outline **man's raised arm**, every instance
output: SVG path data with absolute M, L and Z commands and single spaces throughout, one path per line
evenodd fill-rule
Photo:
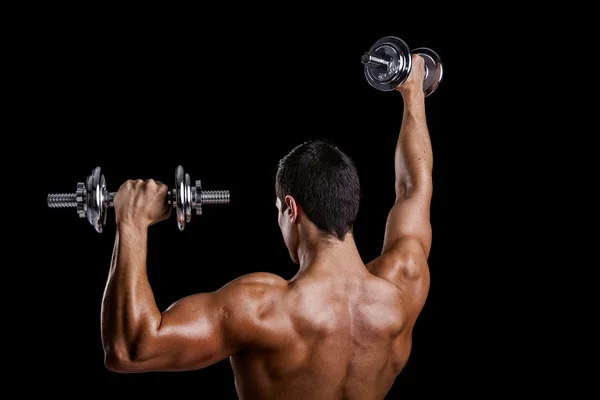
M 395 202 L 388 215 L 385 232 L 382 255 L 367 265 L 371 272 L 396 284 L 400 285 L 409 280 L 421 277 L 427 272 L 427 264 L 432 238 L 430 219 L 430 208 L 432 193 L 432 176 L 433 160 L 431 144 L 426 120 L 425 105 L 425 96 L 423 90 L 424 66 L 423 59 L 417 55 L 413 55 L 413 65 L 409 77 L 397 90 L 401 93 L 404 103 L 402 122 L 395 153 Z

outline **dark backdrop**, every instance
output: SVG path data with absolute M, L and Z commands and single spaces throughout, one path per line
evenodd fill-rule
M 36 341 L 36 371 L 57 376 L 57 386 L 66 380 L 133 386 L 159 383 L 193 386 L 223 394 L 218 398 L 236 398 L 229 360 L 199 371 L 121 375 L 105 369 L 100 334 L 100 306 L 111 255 L 115 231 L 113 210 L 109 210 L 105 231 L 100 235 L 72 209 L 47 209 L 46 193 L 71 191 L 97 166 L 101 166 L 111 192 L 127 179 L 152 178 L 173 185 L 175 167 L 180 164 L 207 189 L 228 189 L 231 193 L 231 205 L 206 207 L 203 216 L 195 216 L 183 232 L 178 231 L 173 217 L 149 230 L 149 279 L 161 310 L 182 296 L 216 289 L 242 274 L 265 270 L 291 279 L 297 268 L 290 260 L 276 222 L 274 183 L 277 161 L 295 145 L 309 138 L 324 137 L 332 139 L 356 161 L 362 184 L 362 202 L 355 229 L 356 243 L 366 263 L 380 254 L 386 217 L 394 199 L 394 152 L 402 115 L 402 100 L 398 92 L 380 92 L 367 85 L 359 57 L 378 39 L 389 34 L 401 37 L 411 48 L 426 46 L 438 51 L 444 63 L 445 77 L 437 91 L 425 100 L 434 156 L 434 194 L 432 204 L 433 245 L 430 258 L 431 288 L 429 297 L 415 328 L 411 358 L 388 396 L 395 399 L 404 384 L 438 384 L 459 377 L 464 371 L 452 363 L 468 350 L 454 342 L 457 335 L 469 337 L 473 331 L 456 332 L 465 311 L 458 306 L 465 290 L 456 284 L 466 261 L 460 254 L 468 218 L 456 210 L 456 205 L 472 202 L 456 189 L 467 127 L 462 123 L 469 96 L 464 50 L 479 39 L 451 24 L 437 28 L 395 19 L 369 24 L 329 17 L 249 20 L 242 24 L 215 14 L 180 21 L 172 18 L 60 18 L 45 20 L 37 27 L 27 55 L 27 106 L 36 111 L 23 124 L 40 132 L 35 141 L 40 182 L 35 188 L 35 201 L 43 228 L 29 234 L 43 246 L 43 267 L 35 281 L 45 288 L 39 314 L 43 342 Z

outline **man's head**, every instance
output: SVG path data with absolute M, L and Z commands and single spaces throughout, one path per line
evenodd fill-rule
M 299 223 L 313 224 L 325 240 L 344 240 L 347 234 L 352 231 L 358 212 L 360 200 L 360 184 L 358 175 L 353 160 L 329 140 L 318 139 L 305 142 L 295 147 L 279 161 L 276 177 L 276 205 L 279 211 L 278 221 L 286 245 L 294 262 L 298 263 Z

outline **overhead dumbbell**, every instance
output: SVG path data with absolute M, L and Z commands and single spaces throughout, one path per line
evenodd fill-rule
M 439 55 L 431 49 L 423 47 L 414 49 L 411 51 L 405 42 L 399 38 L 394 36 L 386 36 L 376 41 L 369 50 L 362 55 L 361 61 L 364 65 L 364 74 L 369 84 L 374 88 L 381 91 L 390 91 L 394 90 L 408 78 L 412 67 L 412 54 L 418 54 L 424 59 L 425 69 L 425 75 L 423 86 L 425 96 L 428 96 L 436 90 L 443 76 L 443 66 Z
M 94 227 L 97 232 L 101 233 L 106 222 L 108 208 L 113 206 L 113 202 L 116 192 L 107 192 L 105 179 L 100 167 L 96 167 L 84 182 L 78 182 L 75 193 L 48 194 L 47 203 L 49 208 L 76 208 L 79 218 L 87 218 L 88 222 Z M 189 174 L 185 173 L 182 166 L 177 166 L 175 174 L 175 184 L 172 190 L 168 191 L 167 199 L 169 204 L 175 208 L 178 227 L 182 231 L 191 218 L 192 210 L 195 210 L 197 215 L 202 215 L 202 205 L 223 204 L 229 204 L 230 196 L 228 190 L 214 190 L 208 191 L 202 190 L 201 181 L 197 180 L 192 186 Z

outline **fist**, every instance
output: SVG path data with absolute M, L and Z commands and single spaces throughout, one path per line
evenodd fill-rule
M 401 92 L 415 90 L 419 91 L 423 91 L 423 84 L 425 76 L 425 63 L 423 57 L 417 54 L 411 54 L 412 65 L 411 70 L 408 77 L 403 84 L 399 85 L 396 89 Z
M 152 179 L 144 181 L 142 180 L 128 180 L 120 187 L 113 201 L 116 221 L 117 224 L 131 224 L 146 228 L 158 222 L 166 219 L 170 216 L 171 208 L 167 201 L 167 196 L 168 190 L 167 186 Z

